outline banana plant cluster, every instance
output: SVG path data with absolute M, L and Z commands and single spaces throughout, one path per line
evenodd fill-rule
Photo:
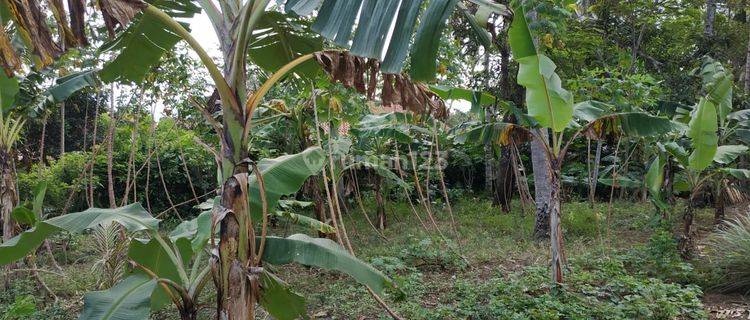
M 672 190 L 664 190 L 665 167 L 669 161 L 674 161 L 681 171 L 675 179 L 683 183 L 688 194 L 688 204 L 683 216 L 683 227 L 680 244 L 680 249 L 683 256 L 687 257 L 691 256 L 692 244 L 693 201 L 708 188 L 714 193 L 717 222 L 723 219 L 724 196 L 727 178 L 750 179 L 750 170 L 738 168 L 734 161 L 740 156 L 748 153 L 749 149 L 742 137 L 747 123 L 745 116 L 747 110 L 732 112 L 732 90 L 733 84 L 732 75 L 718 62 L 709 57 L 704 57 L 697 74 L 702 80 L 702 93 L 698 101 L 691 111 L 676 115 L 675 121 L 687 122 L 687 127 L 671 141 L 658 143 L 658 153 L 650 165 L 646 180 L 652 199 L 659 210 L 669 211 L 669 206 L 665 201 L 665 196 L 671 196 Z
M 529 16 L 525 7 L 520 2 L 514 2 L 513 8 L 515 15 L 509 31 L 509 41 L 514 58 L 519 64 L 517 82 L 526 88 L 525 100 L 528 118 L 534 121 L 519 121 L 519 124 L 507 123 L 499 120 L 463 128 L 457 135 L 457 142 L 490 142 L 503 145 L 515 141 L 522 141 L 527 137 L 542 142 L 549 165 L 547 169 L 550 176 L 551 201 L 544 210 L 549 214 L 551 258 L 551 279 L 554 284 L 563 284 L 563 241 L 560 204 L 561 172 L 567 150 L 574 140 L 584 135 L 594 139 L 603 139 L 608 136 L 620 136 L 645 137 L 665 134 L 674 131 L 677 126 L 669 119 L 655 116 L 642 112 L 607 113 L 605 109 L 597 107 L 598 102 L 584 101 L 576 104 L 572 94 L 562 87 L 562 81 L 555 71 L 556 67 L 553 61 L 538 50 L 528 23 Z M 551 140 L 541 131 L 550 131 Z

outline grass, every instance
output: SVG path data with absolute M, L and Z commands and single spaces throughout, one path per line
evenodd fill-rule
M 406 319 L 583 319 L 597 318 L 620 319 L 704 319 L 706 315 L 701 302 L 702 290 L 691 283 L 700 283 L 702 273 L 677 258 L 672 232 L 657 229 L 651 204 L 615 202 L 610 213 L 605 202 L 590 208 L 588 203 L 576 202 L 563 204 L 563 225 L 568 263 L 565 287 L 550 287 L 548 279 L 548 243 L 532 240 L 534 218 L 531 211 L 523 216 L 520 203 L 514 202 L 510 213 L 504 213 L 483 198 L 465 194 L 453 206 L 458 234 L 453 234 L 446 205 L 435 203 L 434 214 L 444 238 L 432 228 L 426 231 L 419 223 L 407 203 L 390 201 L 387 208 L 389 224 L 384 234 L 388 240 L 383 240 L 364 219 L 356 204 L 349 204 L 350 211 L 345 220 L 356 254 L 396 280 L 401 292 L 389 292 L 384 299 Z M 363 287 L 345 275 L 302 266 L 271 267 L 283 279 L 307 299 L 309 315 L 315 319 L 384 319 L 388 318 Z M 96 276 L 90 268 L 95 258 L 86 248 L 90 247 L 88 236 L 75 237 L 61 278 L 47 273 L 42 277 L 61 299 L 56 304 L 43 297 L 30 280 L 14 281 L 14 288 L 0 294 L 0 314 L 12 308 L 17 297 L 33 295 L 36 309 L 31 319 L 74 319 L 81 308 L 83 294 L 95 286 Z M 279 221 L 273 228 L 274 235 L 284 235 L 310 231 Z M 176 313 L 171 307 L 154 313 L 153 319 L 178 319 Z M 697 221 L 710 221 L 712 213 L 706 210 L 697 210 Z M 213 290 L 208 289 L 202 300 L 211 305 Z M 365 199 L 367 211 L 374 212 L 372 199 Z M 415 203 L 421 217 L 429 223 L 423 208 Z M 211 310 L 201 312 L 201 318 L 212 319 Z

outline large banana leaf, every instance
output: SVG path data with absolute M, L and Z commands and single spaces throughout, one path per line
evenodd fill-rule
M 663 144 L 665 150 L 680 163 L 683 167 L 687 167 L 689 164 L 689 156 L 687 151 L 681 146 L 675 142 L 671 141 Z
M 746 169 L 728 168 L 721 168 L 720 170 L 723 172 L 728 174 L 738 179 L 750 179 L 750 170 Z
M 18 80 L 14 77 L 7 77 L 5 73 L 0 70 L 0 113 L 4 114 L 8 111 L 15 101 L 16 96 L 19 91 L 19 85 Z
M 646 137 L 662 135 L 678 130 L 678 127 L 670 120 L 666 118 L 654 116 L 643 112 L 626 112 L 607 115 L 592 121 L 588 124 L 590 132 L 588 133 L 593 133 L 595 137 L 603 137 L 610 134 L 619 135 L 624 135 L 634 137 Z
M 722 164 L 728 164 L 734 161 L 738 157 L 743 154 L 746 154 L 749 148 L 743 145 L 724 145 L 718 147 L 713 159 L 716 162 Z
M 351 255 L 333 241 L 323 238 L 312 238 L 303 234 L 296 234 L 286 238 L 267 237 L 263 254 L 262 260 L 270 264 L 281 265 L 295 262 L 305 265 L 343 272 L 351 276 L 359 282 L 369 287 L 378 294 L 382 293 L 384 289 L 394 287 L 393 281 L 371 266 Z
M 249 41 L 248 55 L 253 62 L 268 72 L 275 72 L 288 63 L 302 55 L 322 50 L 323 46 L 322 38 L 309 30 L 309 23 L 302 19 L 274 11 L 268 11 L 263 14 L 257 23 Z M 308 61 L 295 68 L 296 73 L 308 76 L 314 75 L 321 68 L 313 61 Z
M 181 238 L 189 239 L 191 242 L 191 247 L 193 252 L 197 252 L 203 248 L 209 240 L 211 236 L 211 210 L 207 211 L 203 211 L 199 216 L 192 220 L 184 221 L 177 226 L 169 235 L 170 240 L 174 242 Z
M 137 319 L 148 319 L 150 314 L 150 302 L 152 294 L 157 285 L 157 280 L 141 274 L 134 274 L 121 281 L 115 286 L 108 290 L 89 292 L 84 295 L 84 308 L 78 320 L 114 320 Z
M 359 56 L 378 59 L 383 59 L 382 71 L 386 73 L 399 73 L 410 50 L 411 57 L 411 77 L 420 81 L 433 79 L 436 71 L 436 59 L 442 33 L 448 19 L 456 7 L 457 0 L 429 0 L 424 11 L 420 15 L 420 10 L 426 0 L 412 0 L 406 1 L 392 0 L 287 0 L 285 11 L 292 11 L 300 15 L 311 14 L 321 3 L 312 29 L 340 46 L 348 46 L 351 39 L 351 52 Z M 499 13 L 506 13 L 505 7 L 499 5 L 488 5 L 487 8 Z M 414 36 L 413 46 L 409 50 Z
M 717 112 L 714 103 L 702 97 L 693 113 L 692 118 L 690 121 L 687 135 L 692 141 L 693 151 L 690 156 L 689 161 L 689 166 L 692 170 L 701 171 L 708 167 L 711 163 L 718 147 L 718 131 Z
M 664 179 L 664 167 L 666 163 L 665 157 L 661 155 L 657 155 L 650 165 L 644 179 L 644 182 L 650 193 L 653 201 L 658 207 L 663 209 L 666 208 L 666 203 L 662 199 L 662 194 L 661 190 L 663 185 Z
M 706 92 L 706 98 L 710 100 L 718 109 L 719 120 L 722 125 L 732 109 L 732 94 L 733 78 L 732 74 L 727 72 L 721 63 L 709 57 L 704 57 L 699 75 L 702 77 L 703 87 Z
M 264 272 L 260 278 L 261 294 L 259 298 L 259 302 L 268 313 L 276 320 L 293 320 L 301 318 L 307 318 L 305 300 L 302 296 L 291 290 L 284 282 L 268 272 Z
M 360 169 L 364 168 L 371 169 L 373 172 L 397 185 L 401 188 L 409 189 L 411 187 L 398 176 L 386 167 L 379 164 L 366 161 L 358 161 L 347 166 L 341 169 L 342 172 L 352 169 Z
M 321 149 L 317 147 L 313 147 L 297 154 L 287 155 L 272 159 L 263 159 L 258 162 L 258 167 L 263 177 L 265 189 L 265 195 L 269 212 L 274 212 L 280 198 L 297 192 L 307 178 L 318 173 L 322 169 L 325 159 L 325 157 Z M 263 210 L 259 184 L 257 178 L 253 173 L 249 179 L 250 212 L 254 221 L 259 221 L 262 217 Z
M 567 127 L 573 117 L 573 95 L 562 87 L 561 79 L 555 72 L 556 66 L 548 57 L 537 52 L 533 39 L 526 20 L 526 14 L 522 6 L 514 7 L 515 13 L 508 36 L 514 58 L 519 64 L 517 82 L 526 88 L 526 102 L 529 115 L 538 121 L 540 125 L 546 128 L 550 128 L 555 132 L 560 132 Z
M 272 213 L 276 216 L 289 221 L 296 224 L 309 228 L 312 230 L 328 234 L 334 234 L 335 230 L 332 226 L 328 224 L 307 216 L 295 213 L 285 210 L 277 210 Z
M 356 127 L 351 131 L 360 139 L 390 138 L 402 143 L 411 143 L 413 139 L 409 131 L 415 131 L 426 132 L 423 128 L 408 124 L 410 118 L 407 114 L 401 113 L 388 113 L 376 115 L 368 115 L 362 118 Z
M 159 221 L 151 216 L 138 202 L 127 206 L 111 209 L 90 208 L 82 212 L 72 213 L 38 222 L 34 228 L 23 232 L 17 236 L 8 240 L 0 245 L 0 265 L 6 265 L 22 258 L 37 248 L 49 235 L 62 231 L 67 231 L 73 233 L 80 233 L 101 224 L 116 222 L 124 226 L 128 231 L 133 232 L 144 230 L 157 230 Z
M 193 254 L 189 240 L 185 238 L 179 238 L 173 243 L 169 243 L 169 240 L 165 240 L 171 248 L 176 248 L 183 265 L 181 266 L 176 265 L 170 258 L 170 254 L 155 238 L 145 242 L 136 239 L 131 242 L 128 251 L 128 258 L 151 271 L 159 278 L 168 279 L 180 284 L 187 286 L 180 277 L 179 268 L 185 269 L 189 264 Z M 160 287 L 151 295 L 151 307 L 154 311 L 170 303 L 169 297 L 164 288 Z M 134 272 L 141 273 L 137 268 Z M 210 219 L 207 226 L 210 227 Z
M 454 137 L 454 142 L 461 144 L 469 142 L 476 144 L 483 144 L 492 143 L 502 145 L 507 145 L 515 139 L 516 143 L 524 141 L 528 138 L 528 131 L 515 124 L 502 122 L 484 123 L 473 122 L 467 124 L 466 128 L 459 128 L 457 133 Z
M 74 93 L 84 88 L 91 86 L 95 86 L 97 83 L 94 70 L 86 70 L 63 77 L 56 80 L 56 85 L 47 90 L 53 102 L 60 102 L 65 100 Z
M 99 49 L 105 51 L 120 52 L 115 59 L 105 64 L 99 75 L 104 82 L 122 81 L 140 82 L 155 64 L 159 63 L 160 59 L 182 39 L 152 13 L 146 12 L 139 17 L 123 32 L 111 42 Z M 200 8 L 188 0 L 152 0 L 152 4 L 174 18 L 189 18 L 200 12 Z

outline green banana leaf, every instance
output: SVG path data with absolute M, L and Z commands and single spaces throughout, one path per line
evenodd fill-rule
M 341 169 L 341 173 L 352 169 L 360 169 L 365 168 L 370 169 L 374 172 L 380 176 L 397 185 L 401 188 L 409 189 L 411 187 L 397 175 L 387 168 L 379 164 L 366 161 L 358 161 L 345 167 Z
M 259 298 L 260 305 L 276 320 L 293 320 L 301 318 L 305 319 L 309 319 L 306 310 L 305 298 L 291 290 L 282 280 L 267 272 L 262 272 L 260 279 L 261 294 Z
M 325 157 L 322 151 L 319 147 L 311 147 L 297 154 L 287 155 L 271 159 L 263 159 L 258 162 L 258 167 L 263 177 L 265 189 L 265 196 L 269 213 L 273 213 L 275 210 L 280 198 L 297 192 L 307 178 L 320 172 L 325 162 Z M 249 178 L 250 213 L 254 221 L 261 221 L 263 210 L 259 184 L 256 176 L 253 173 Z
M 284 210 L 278 210 L 273 212 L 274 215 L 283 219 L 287 220 L 291 222 L 311 229 L 311 230 L 328 234 L 335 234 L 335 229 L 328 224 L 307 216 L 299 214 Z
M 262 260 L 273 265 L 282 265 L 294 262 L 305 265 L 343 272 L 349 275 L 359 282 L 371 288 L 376 293 L 380 294 L 387 288 L 394 288 L 394 282 L 379 271 L 348 253 L 336 243 L 329 239 L 321 238 L 312 238 L 303 234 L 296 234 L 286 238 L 267 237 L 263 253 Z
M 302 19 L 274 11 L 266 11 L 259 19 L 249 40 L 248 55 L 253 62 L 267 72 L 275 72 L 288 63 L 300 56 L 322 50 L 323 46 L 322 38 L 309 30 L 309 23 Z M 319 65 L 311 60 L 295 68 L 295 73 L 308 77 L 313 77 L 320 69 Z
M 716 106 L 708 99 L 702 98 L 694 111 L 692 119 L 690 121 L 687 136 L 692 140 L 693 151 L 689 158 L 689 166 L 692 170 L 700 172 L 710 165 L 718 147 L 718 135 L 717 133 L 718 127 Z
M 675 142 L 671 141 L 663 144 L 666 151 L 673 157 L 684 167 L 688 167 L 689 163 L 689 156 L 687 151 L 681 146 Z
M 662 188 L 664 180 L 664 168 L 666 164 L 666 158 L 660 154 L 652 161 L 644 178 L 644 182 L 650 193 L 652 200 L 656 206 L 663 210 L 666 209 L 667 205 L 663 200 L 662 193 Z
M 56 84 L 47 90 L 52 102 L 61 102 L 65 100 L 74 93 L 84 88 L 96 85 L 98 80 L 96 78 L 96 70 L 86 70 L 80 72 L 68 75 L 69 76 L 62 77 L 56 80 Z
M 521 127 L 515 124 L 502 122 L 485 123 L 471 122 L 466 124 L 461 128 L 457 128 L 457 133 L 454 137 L 454 142 L 460 144 L 470 142 L 476 144 L 481 144 L 492 143 L 500 145 L 506 145 L 510 143 L 512 138 L 519 142 L 527 139 L 528 132 Z
M 116 81 L 140 83 L 144 78 L 166 53 L 173 48 L 182 39 L 152 13 L 147 12 L 142 14 L 131 23 L 127 29 L 110 42 L 101 47 L 99 51 L 119 52 L 116 58 L 106 63 L 99 73 L 100 78 L 107 83 Z M 190 18 L 200 12 L 200 8 L 188 0 L 156 0 L 151 3 L 173 18 Z M 182 23 L 186 28 L 188 24 Z
M 112 222 L 117 222 L 131 232 L 146 230 L 157 230 L 159 221 L 151 216 L 138 202 L 127 206 L 111 209 L 90 208 L 82 212 L 72 213 L 38 222 L 34 227 L 5 242 L 0 245 L 0 265 L 6 265 L 22 258 L 37 248 L 48 236 L 61 231 L 67 231 L 73 233 L 80 233 L 95 226 Z
M 178 254 L 182 261 L 182 266 L 175 265 L 169 257 L 170 253 L 166 251 L 164 247 L 159 244 L 158 240 L 154 239 L 145 242 L 135 239 L 131 242 L 128 251 L 128 258 L 143 266 L 155 274 L 159 278 L 168 279 L 187 287 L 187 284 L 181 279 L 178 271 L 180 268 L 184 270 L 189 266 L 193 253 L 189 239 L 184 238 L 177 238 L 173 244 L 169 240 L 165 240 L 171 248 L 176 248 Z M 171 301 L 164 288 L 160 287 L 151 295 L 151 309 L 156 310 L 168 305 Z M 143 273 L 145 277 L 149 275 L 138 269 L 134 269 L 134 273 Z M 210 220 L 207 226 L 210 227 Z
M 679 129 L 674 122 L 666 118 L 654 116 L 643 112 L 626 112 L 607 115 L 590 122 L 589 124 L 590 128 L 597 136 L 602 137 L 610 134 L 630 136 L 631 137 L 648 137 L 661 135 L 676 131 Z
M 18 79 L 14 77 L 8 77 L 4 72 L 0 72 L 0 114 L 6 114 L 14 104 L 16 96 L 19 91 L 19 86 Z
M 84 308 L 78 320 L 113 320 L 136 319 L 148 319 L 150 314 L 150 302 L 152 293 L 157 286 L 157 280 L 141 274 L 134 274 L 121 281 L 115 286 L 108 290 L 89 292 L 84 295 Z
M 211 235 L 211 211 L 202 211 L 195 219 L 184 221 L 177 226 L 169 235 L 170 240 L 174 242 L 181 238 L 189 239 L 191 243 L 192 252 L 197 252 L 203 249 L 210 239 Z
M 737 159 L 741 155 L 747 153 L 749 148 L 743 145 L 724 145 L 718 147 L 714 156 L 713 161 L 722 164 L 728 164 L 732 162 Z
M 522 5 L 514 7 L 515 13 L 508 36 L 514 59 L 519 63 L 517 82 L 526 88 L 526 103 L 529 115 L 538 121 L 540 125 L 546 128 L 550 128 L 555 132 L 561 132 L 567 127 L 573 116 L 573 95 L 562 87 L 561 79 L 555 72 L 556 66 L 548 57 L 537 52 L 533 39 L 526 20 L 526 13 Z
M 719 170 L 734 177 L 738 179 L 750 179 L 750 170 L 746 169 L 728 168 L 720 168 Z

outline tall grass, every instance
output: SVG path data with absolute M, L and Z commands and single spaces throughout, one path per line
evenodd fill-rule
M 716 256 L 714 263 L 718 271 L 722 272 L 722 277 L 719 281 L 719 289 L 730 292 L 742 292 L 746 293 L 750 292 L 750 212 L 745 215 L 733 220 L 729 221 L 709 239 L 709 245 Z

